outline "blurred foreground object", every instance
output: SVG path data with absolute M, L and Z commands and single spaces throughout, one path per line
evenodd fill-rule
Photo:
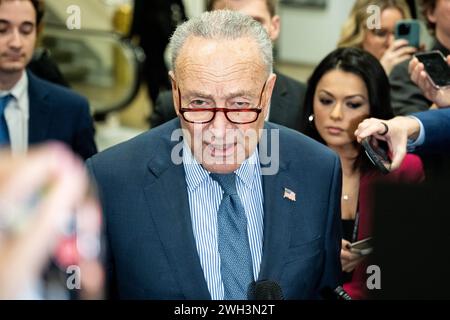
M 79 277 L 77 288 L 69 288 L 70 273 L 66 270 L 68 278 L 65 289 L 77 289 L 76 295 L 81 298 L 102 298 L 103 271 L 99 261 L 101 216 L 100 209 L 82 162 L 60 143 L 51 143 L 31 149 L 27 156 L 11 156 L 7 150 L 0 150 L 0 299 L 24 299 L 45 297 L 46 293 L 42 292 L 42 275 L 51 258 L 64 262 L 63 257 L 68 257 L 67 262 L 77 264 L 69 266 L 79 272 L 74 275 Z M 75 241 L 71 247 L 64 231 L 69 229 L 74 226 Z M 69 244 L 65 246 L 66 250 L 60 251 L 64 243 Z
M 374 237 L 374 251 L 371 263 L 379 267 L 379 274 L 373 271 L 371 275 L 371 284 L 378 277 L 379 288 L 370 289 L 370 298 L 377 299 L 450 299 L 450 279 L 449 275 L 450 265 L 450 254 L 448 247 L 450 240 L 450 234 L 448 230 L 450 223 L 450 207 L 448 201 L 448 182 L 450 178 L 450 167 L 441 171 L 441 175 L 428 180 L 422 185 L 379 185 L 375 191 L 374 210 L 375 214 Z

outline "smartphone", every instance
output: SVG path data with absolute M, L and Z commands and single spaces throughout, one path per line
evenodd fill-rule
M 420 62 L 424 64 L 425 71 L 426 71 L 431 82 L 434 87 L 439 88 L 443 87 L 450 86 L 450 68 L 443 54 L 439 51 L 435 50 L 430 52 L 420 53 L 414 54 Z
M 382 173 L 386 174 L 390 172 L 391 161 L 386 151 L 377 143 L 375 143 L 375 138 L 371 137 L 366 137 L 361 143 L 365 150 L 366 154 L 370 160 Z
M 416 20 L 411 19 L 407 20 L 401 20 L 396 23 L 395 30 L 395 39 L 406 39 L 410 46 L 414 47 L 419 48 L 420 44 L 420 23 Z
M 370 254 L 373 250 L 373 241 L 372 237 L 369 237 L 362 240 L 352 243 L 351 244 L 350 252 L 355 253 L 362 255 L 366 255 Z

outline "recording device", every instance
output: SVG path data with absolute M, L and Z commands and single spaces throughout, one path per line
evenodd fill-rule
M 354 253 L 356 253 L 360 255 L 366 255 L 370 254 L 373 250 L 373 241 L 372 237 L 369 237 L 350 244 L 350 251 Z
M 277 282 L 269 280 L 259 280 L 261 281 L 252 282 L 249 286 L 247 295 L 249 300 L 284 300 L 284 298 L 281 287 Z
M 396 23 L 395 30 L 395 39 L 406 39 L 409 45 L 414 47 L 419 48 L 420 44 L 420 25 L 418 21 L 410 19 L 411 20 L 401 20 Z
M 447 63 L 446 59 L 440 51 L 435 50 L 430 52 L 420 53 L 414 54 L 420 62 L 424 64 L 425 71 L 427 72 L 429 80 L 435 88 L 450 86 L 450 68 Z
M 361 143 L 365 150 L 366 154 L 370 160 L 383 174 L 387 174 L 390 172 L 391 162 L 386 151 L 381 146 L 376 140 L 375 138 L 369 137 L 365 137 Z
M 339 286 L 334 289 L 330 288 L 331 287 L 326 287 L 321 290 L 321 295 L 323 299 L 328 300 L 352 300 L 352 299 L 348 294 L 342 287 L 343 286 Z

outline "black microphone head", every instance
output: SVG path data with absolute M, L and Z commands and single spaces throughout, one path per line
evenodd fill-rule
M 352 300 L 352 299 L 344 289 L 340 286 L 339 286 L 334 289 L 327 287 L 323 288 L 320 293 L 323 299 L 326 300 Z
M 282 300 L 284 299 L 281 287 L 277 282 L 269 280 L 261 280 L 256 282 L 252 282 L 249 286 L 248 293 L 248 300 Z
M 352 299 L 349 294 L 345 291 L 343 287 L 339 286 L 335 288 L 334 291 L 339 298 L 339 300 L 352 300 Z

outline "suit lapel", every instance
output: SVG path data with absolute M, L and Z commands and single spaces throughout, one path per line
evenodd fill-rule
M 293 184 L 288 171 L 289 164 L 284 161 L 284 159 L 279 159 L 279 171 L 275 174 L 262 176 L 264 199 L 264 229 L 263 252 L 261 264 L 261 270 L 259 276 L 259 280 L 278 279 L 282 270 L 283 263 L 283 259 L 289 246 L 290 235 L 289 226 L 291 213 L 296 202 L 284 197 L 285 188 L 292 189 Z M 267 143 L 266 136 L 263 135 L 259 147 L 259 152 L 267 155 L 271 155 L 271 144 Z M 266 130 L 270 124 L 266 123 Z
M 186 299 L 211 299 L 200 263 L 192 228 L 185 176 L 183 165 L 174 165 L 170 159 L 162 158 L 161 154 L 170 154 L 170 151 L 164 150 L 149 163 L 147 183 L 144 189 L 148 205 L 148 211 L 152 216 L 171 265 L 185 295 Z M 288 171 L 288 163 L 280 158 L 279 171 L 274 175 L 262 175 L 264 199 L 264 229 L 263 252 L 259 279 L 279 279 L 282 271 L 284 257 L 286 256 L 289 245 L 290 235 L 289 227 L 290 219 L 295 202 L 284 197 L 285 188 L 291 189 L 293 184 Z M 267 136 L 263 135 L 259 147 L 260 154 L 271 155 L 270 144 L 266 143 Z M 266 124 L 266 128 L 270 132 L 271 125 Z
M 46 139 L 49 126 L 51 111 L 51 106 L 47 103 L 45 98 L 48 92 L 47 93 L 46 87 L 40 84 L 38 79 L 31 73 L 27 71 L 28 81 L 29 114 L 28 139 L 29 144 L 40 142 Z
M 211 299 L 200 263 L 192 228 L 185 176 L 183 165 L 176 165 L 172 163 L 171 159 L 161 159 L 161 155 L 171 153 L 169 151 L 159 153 L 158 157 L 149 163 L 148 177 L 146 180 L 150 182 L 143 188 L 147 199 L 148 206 L 148 210 L 151 214 L 168 257 L 169 262 L 173 269 L 176 277 L 184 293 L 186 299 Z
M 288 91 L 284 80 L 282 76 L 277 73 L 277 77 L 272 96 L 271 103 L 271 109 L 269 117 L 269 122 L 280 123 L 286 123 L 285 118 L 290 116 L 290 113 L 288 112 L 289 106 L 292 102 L 289 99 Z
M 289 175 L 284 170 L 276 175 L 269 175 L 263 176 L 264 208 L 264 237 L 263 252 L 259 280 L 274 279 L 278 279 L 280 275 L 283 260 L 289 245 L 290 235 L 289 226 L 291 213 L 293 208 L 294 202 L 284 197 L 284 192 L 285 188 L 290 188 L 291 184 Z

